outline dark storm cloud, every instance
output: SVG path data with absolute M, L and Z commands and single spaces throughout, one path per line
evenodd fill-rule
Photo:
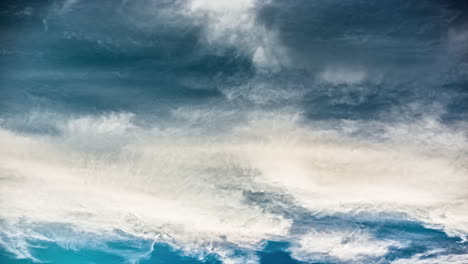
M 448 31 L 450 14 L 446 14 L 442 6 L 429 1 L 298 1 L 290 2 L 274 1 L 260 9 L 258 18 L 260 22 L 271 28 L 279 31 L 280 39 L 289 50 L 297 63 L 297 67 L 320 68 L 325 64 L 338 63 L 347 63 L 355 65 L 360 63 L 383 67 L 390 65 L 395 65 L 406 67 L 434 61 L 434 55 L 426 56 L 441 47 Z
M 459 98 L 467 98 L 466 65 L 464 58 L 468 49 L 461 43 L 466 43 L 466 27 L 462 22 L 466 16 L 466 5 L 456 1 L 395 1 L 273 1 L 259 9 L 258 20 L 271 30 L 278 31 L 280 41 L 286 48 L 291 59 L 293 68 L 304 70 L 309 73 L 307 84 L 310 91 L 303 101 L 308 117 L 315 119 L 375 119 L 385 118 L 388 111 L 415 103 L 425 106 L 413 114 L 421 114 L 434 104 L 446 106 L 449 112 L 444 119 L 461 119 L 466 112 L 460 105 Z
M 3 3 L 2 21 L 6 30 L 2 38 L 2 82 L 3 98 L 0 102 L 0 106 L 4 113 L 8 112 L 13 113 L 25 111 L 29 108 L 44 109 L 52 109 L 69 112 L 121 111 L 164 113 L 167 109 L 185 103 L 198 104 L 211 99 L 220 97 L 219 86 L 228 83 L 237 83 L 250 74 L 251 63 L 232 49 L 211 51 L 200 42 L 200 27 L 196 25 L 177 12 L 180 4 L 176 1 L 102 1 L 20 2 L 11 1 Z M 243 78 L 231 78 L 239 75 Z
M 263 47 L 272 49 L 285 48 L 288 61 L 278 71 L 268 72 L 256 71 L 254 58 L 243 51 L 246 41 L 235 45 L 208 45 L 204 39 L 207 29 L 206 24 L 198 23 L 181 12 L 188 1 L 107 1 L 3 1 L 0 15 L 2 33 L 1 37 L 0 72 L 2 95 L 0 107 L 4 116 L 36 110 L 49 110 L 70 113 L 88 113 L 112 111 L 125 111 L 145 115 L 164 115 L 171 109 L 186 105 L 221 104 L 234 107 L 275 108 L 286 106 L 302 110 L 311 119 L 329 120 L 342 119 L 364 120 L 381 119 L 387 120 L 399 118 L 388 114 L 397 112 L 412 116 L 434 114 L 447 121 L 465 119 L 467 114 L 468 84 L 466 6 L 462 1 L 360 1 L 277 1 L 259 2 L 255 8 L 256 24 L 277 35 L 278 47 Z M 244 35 L 257 35 L 257 31 L 244 31 Z

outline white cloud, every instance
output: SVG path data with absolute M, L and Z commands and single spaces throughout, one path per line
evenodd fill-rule
M 398 259 L 390 263 L 392 264 L 442 264 L 440 263 L 449 264 L 461 264 L 468 263 L 468 254 L 437 254 L 441 252 L 440 250 L 435 250 L 437 251 L 432 251 L 420 254 L 416 254 L 416 255 L 410 258 L 404 259 Z M 435 257 L 430 255 L 435 254 Z
M 241 52 L 251 57 L 252 60 L 259 70 L 276 70 L 283 65 L 288 64 L 287 53 L 285 48 L 280 45 L 277 39 L 276 33 L 258 23 L 256 17 L 256 8 L 264 2 L 259 0 L 242 0 L 238 1 L 220 0 L 188 0 L 187 7 L 183 12 L 186 16 L 190 17 L 197 23 L 204 27 L 204 34 L 207 44 L 216 46 L 218 45 L 236 47 Z
M 199 145 L 188 139 L 178 143 L 172 136 L 159 131 L 144 131 L 133 127 L 128 114 L 103 116 L 92 118 L 88 116 L 67 121 L 62 135 L 57 137 L 21 136 L 1 129 L 0 152 L 2 174 L 8 172 L 8 179 L 1 184 L 1 204 L 2 218 L 13 223 L 24 220 L 28 222 L 57 222 L 74 224 L 90 232 L 108 232 L 117 228 L 134 235 L 156 239 L 160 233 L 169 235 L 175 244 L 187 250 L 203 247 L 205 241 L 226 241 L 250 248 L 269 236 L 285 235 L 290 225 L 289 220 L 265 212 L 260 208 L 250 206 L 243 202 L 242 190 L 238 186 L 243 185 L 248 188 L 250 174 L 221 177 L 230 171 L 226 168 L 237 160 L 224 152 L 221 146 L 213 148 L 208 145 Z M 122 134 L 130 127 L 137 135 L 122 138 Z M 102 145 L 102 141 L 119 142 L 119 147 L 108 144 Z M 90 142 L 101 145 L 98 153 Z
M 390 139 L 380 141 L 352 139 L 336 130 L 320 128 L 318 124 L 304 125 L 299 115 L 289 112 L 264 113 L 252 112 L 235 122 L 233 129 L 217 134 L 212 127 L 224 121 L 216 113 L 179 109 L 169 121 L 153 127 L 141 127 L 134 123 L 131 114 L 110 114 L 99 116 L 86 116 L 54 121 L 60 133 L 54 136 L 20 135 L 5 129 L 0 129 L 0 210 L 6 222 L 59 222 L 73 224 L 90 232 L 108 232 L 117 229 L 139 236 L 169 242 L 187 252 L 214 250 L 220 254 L 228 249 L 221 246 L 210 249 L 209 242 L 230 243 L 252 250 L 261 246 L 261 241 L 274 237 L 289 237 L 290 220 L 254 204 L 247 203 L 242 191 L 267 192 L 280 196 L 286 194 L 292 196 L 297 205 L 322 214 L 369 212 L 399 212 L 407 214 L 409 218 L 442 228 L 450 235 L 466 236 L 468 232 L 468 203 L 466 195 L 468 176 L 464 153 L 467 145 L 466 138 L 441 124 L 436 124 L 441 139 L 434 141 L 434 147 L 422 148 L 420 143 L 406 138 L 408 134 L 424 138 L 432 126 L 415 128 L 418 122 L 394 130 L 383 126 Z M 338 230 L 327 233 L 316 233 L 293 239 L 299 239 L 295 253 L 299 256 L 308 248 L 342 259 L 351 259 L 374 254 L 381 255 L 394 242 L 378 241 L 365 233 Z M 457 146 L 440 143 L 454 137 L 458 137 Z M 314 245 L 313 236 L 320 238 L 322 243 Z M 430 145 L 432 141 L 425 138 L 425 144 Z M 230 261 L 233 256 L 223 253 Z
M 328 67 L 323 71 L 319 74 L 319 78 L 321 81 L 335 85 L 344 84 L 357 84 L 362 82 L 366 80 L 367 76 L 367 72 L 363 68 L 359 66 L 353 65 L 354 66 L 343 67 L 345 66 L 332 67 Z
M 389 247 L 400 247 L 401 245 L 395 241 L 385 241 L 373 239 L 369 234 L 362 232 L 339 230 L 341 231 L 313 231 L 301 236 L 291 249 L 293 258 L 307 262 L 319 261 L 325 259 L 335 258 L 348 263 L 361 263 L 362 260 L 369 257 L 380 257 L 385 255 L 388 251 Z

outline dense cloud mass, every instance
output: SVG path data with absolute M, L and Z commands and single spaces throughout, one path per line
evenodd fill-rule
M 291 1 L 269 0 L 108 0 L 14 1 L 1 1 L 0 7 L 0 262 L 11 263 L 341 263 L 468 263 L 468 5 L 463 1 L 411 0 L 371 1 L 305 0 Z

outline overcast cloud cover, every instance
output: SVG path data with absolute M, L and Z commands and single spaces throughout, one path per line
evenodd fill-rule
M 286 1 L 274 0 L 42 0 L 3 0 L 0 9 L 0 263 L 251 263 L 367 263 L 410 264 L 468 263 L 468 4 L 464 1 L 414 0 L 369 1 L 309 0 Z

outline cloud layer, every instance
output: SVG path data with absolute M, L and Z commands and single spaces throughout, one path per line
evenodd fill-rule
M 1 5 L 0 72 L 0 245 L 18 257 L 38 260 L 33 241 L 47 241 L 65 248 L 83 248 L 85 243 L 114 252 L 106 246 L 106 238 L 136 242 L 139 253 L 118 255 L 134 263 L 154 253 L 155 244 L 165 243 L 185 254 L 202 260 L 213 254 L 224 263 L 258 263 L 262 252 L 275 243 L 288 243 L 282 250 L 298 261 L 344 263 L 425 263 L 446 262 L 461 263 L 466 259 L 468 226 L 468 142 L 467 135 L 468 33 L 467 6 L 454 1 L 352 1 L 200 0 L 89 1 L 71 0 L 63 1 L 3 1 Z

